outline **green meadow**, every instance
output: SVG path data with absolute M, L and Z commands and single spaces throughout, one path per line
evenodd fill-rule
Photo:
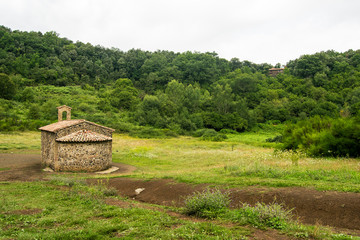
M 349 192 L 360 192 L 360 160 L 355 158 L 312 158 L 305 155 L 288 151 L 282 152 L 269 147 L 277 144 L 264 141 L 272 135 L 268 133 L 257 132 L 231 135 L 224 141 L 220 142 L 204 141 L 194 137 L 182 136 L 174 138 L 156 139 L 146 139 L 136 138 L 123 134 L 113 134 L 113 161 L 131 165 L 137 168 L 134 172 L 120 175 L 115 177 L 128 177 L 145 179 L 162 178 L 170 178 L 177 181 L 197 184 L 206 183 L 228 187 L 239 187 L 256 185 L 260 186 L 281 187 L 307 187 L 322 190 L 331 190 Z M 0 134 L 0 151 L 6 153 L 12 152 L 17 153 L 40 153 L 40 132 L 18 132 L 10 134 Z M 258 147 L 263 144 L 268 147 Z
M 260 231 L 273 231 L 278 234 L 300 239 L 358 239 L 345 234 L 337 234 L 326 228 L 319 226 L 305 226 L 296 221 L 278 217 L 289 213 L 283 211 L 279 205 L 259 205 L 260 210 L 247 205 L 241 210 L 206 211 L 202 218 L 185 218 L 169 213 L 184 214 L 184 209 L 145 204 L 121 197 L 106 185 L 106 180 L 99 180 L 99 186 L 89 186 L 75 174 L 64 177 L 50 177 L 49 181 L 33 182 L 0 182 L 0 239 L 175 239 L 251 239 Z M 141 139 L 122 134 L 113 134 L 113 161 L 135 166 L 136 170 L 130 173 L 114 175 L 111 177 L 127 177 L 141 179 L 169 178 L 179 182 L 195 184 L 205 183 L 221 188 L 254 186 L 287 187 L 298 186 L 326 190 L 360 192 L 359 159 L 345 158 L 311 158 L 301 154 L 287 151 L 283 152 L 275 150 L 276 143 L 267 143 L 266 139 L 276 134 L 258 132 L 244 134 L 228 135 L 228 139 L 222 142 L 204 141 L 199 138 L 184 136 L 174 138 L 154 139 Z M 10 134 L 0 134 L 0 153 L 40 153 L 40 132 L 15 132 Z M 257 211 L 271 212 L 271 219 L 264 222 Z M 106 204 L 109 200 L 117 202 L 117 206 Z

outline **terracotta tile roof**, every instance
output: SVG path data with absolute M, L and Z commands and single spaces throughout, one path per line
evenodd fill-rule
M 113 132 L 114 131 L 115 131 L 114 129 L 103 126 L 100 125 L 83 119 L 77 119 L 73 120 L 66 120 L 58 122 L 44 126 L 38 129 L 42 130 L 55 133 L 62 129 L 75 125 L 85 122 L 89 124 L 98 126 L 104 128 Z
M 71 107 L 64 105 L 57 107 L 57 109 L 65 108 L 72 109 Z
M 75 132 L 60 138 L 56 139 L 56 141 L 61 142 L 94 142 L 111 141 L 112 139 L 113 138 L 88 130 L 81 130 L 76 132 Z
M 75 120 L 66 120 L 58 122 L 44 126 L 38 129 L 51 132 L 57 132 L 59 130 L 75 125 L 86 121 L 83 119 L 77 119 Z

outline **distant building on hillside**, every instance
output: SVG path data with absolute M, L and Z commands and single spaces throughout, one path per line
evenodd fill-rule
M 281 73 L 284 73 L 284 68 L 273 68 L 269 69 L 269 75 L 273 77 L 274 77 Z
M 42 165 L 52 168 L 55 171 L 84 171 L 91 172 L 104 170 L 110 167 L 112 159 L 112 133 L 114 129 L 106 127 L 81 119 L 71 120 L 71 108 L 64 105 L 56 108 L 58 109 L 58 122 L 39 128 L 41 131 L 41 149 L 42 153 L 41 157 Z M 63 112 L 66 112 L 66 120 L 63 120 Z

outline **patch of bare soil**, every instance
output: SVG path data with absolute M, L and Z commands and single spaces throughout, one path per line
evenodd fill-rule
M 8 153 L 10 154 L 0 154 L 0 168 L 5 169 L 5 170 L 0 171 L 0 181 L 31 181 L 43 179 L 44 175 L 45 175 L 42 170 L 40 159 L 40 155 L 36 154 L 14 154 Z
M 36 208 L 35 208 L 33 209 L 25 209 L 10 211 L 11 212 L 6 212 L 6 214 L 17 215 L 34 215 L 42 212 L 44 210 Z
M 360 193 L 346 193 L 330 191 L 324 192 L 314 190 L 306 188 L 270 188 L 249 187 L 241 189 L 229 189 L 233 208 L 239 207 L 243 203 L 255 204 L 257 202 L 261 202 L 268 203 L 275 202 L 283 204 L 287 209 L 294 209 L 293 213 L 298 217 L 301 222 L 309 224 L 319 224 L 334 227 L 343 231 L 351 230 L 352 234 L 360 235 Z M 149 181 L 121 178 L 109 179 L 109 185 L 116 188 L 119 194 L 125 196 L 144 202 L 169 206 L 183 206 L 184 200 L 187 196 L 192 194 L 196 191 L 202 191 L 208 186 L 204 185 L 194 185 L 182 183 L 177 183 L 168 179 L 153 180 Z M 0 181 L 33 181 L 45 179 L 54 174 L 70 174 L 68 173 L 55 173 L 43 172 L 40 162 L 40 155 L 30 154 L 0 154 L 0 174 Z M 135 167 L 123 164 L 113 163 L 120 169 L 112 174 L 127 173 L 133 171 Z M 137 188 L 146 188 L 139 194 L 134 193 Z M 95 184 L 97 183 L 97 179 L 89 179 L 88 181 Z M 86 175 L 93 175 L 93 173 L 79 173 Z
M 54 174 L 60 175 L 73 174 L 64 172 L 60 173 L 54 173 L 44 172 L 41 163 L 41 156 L 38 154 L 15 154 L 8 153 L 4 154 L 0 154 L 0 181 L 30 181 L 43 180 Z M 113 163 L 112 165 L 117 167 L 120 169 L 110 174 L 119 174 L 132 172 L 136 169 L 134 166 L 118 163 Z M 80 175 L 85 175 L 87 176 L 91 174 L 95 176 L 95 173 L 77 173 Z
M 249 187 L 242 189 L 231 189 L 229 190 L 233 208 L 238 208 L 243 202 L 252 205 L 258 202 L 270 203 L 275 202 L 282 204 L 288 209 L 293 209 L 294 216 L 299 218 L 300 222 L 307 224 L 317 224 L 334 227 L 341 229 L 351 229 L 352 234 L 360 235 L 360 194 L 356 193 L 344 193 L 331 191 L 323 192 L 305 188 L 268 188 Z M 204 190 L 207 186 L 205 185 L 193 185 L 182 183 L 177 183 L 168 179 L 153 180 L 149 181 L 121 178 L 109 179 L 109 186 L 116 188 L 119 194 L 142 202 L 170 206 L 183 206 L 185 198 L 195 192 Z M 140 188 L 146 189 L 137 195 L 134 190 Z M 88 179 L 89 182 L 96 183 L 96 179 Z

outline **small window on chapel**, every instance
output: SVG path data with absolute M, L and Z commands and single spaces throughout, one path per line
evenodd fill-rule
M 62 113 L 62 120 L 67 120 L 67 113 L 68 112 L 64 111 Z

